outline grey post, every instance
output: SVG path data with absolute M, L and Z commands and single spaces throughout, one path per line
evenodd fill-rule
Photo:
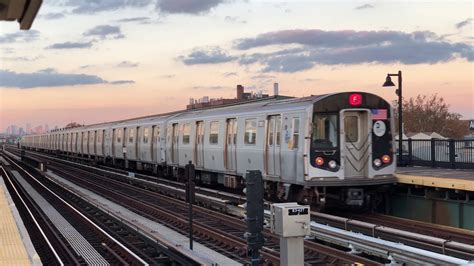
M 304 265 L 304 237 L 310 234 L 310 207 L 308 206 L 299 205 L 296 203 L 280 203 L 271 205 L 271 231 L 280 236 L 280 265 L 290 265 L 295 266 Z

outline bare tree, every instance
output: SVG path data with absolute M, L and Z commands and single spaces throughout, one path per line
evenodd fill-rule
M 442 97 L 438 97 L 438 94 L 428 96 L 426 95 L 419 95 L 415 98 L 412 97 L 403 101 L 403 114 L 404 132 L 436 132 L 448 138 L 461 138 L 468 133 L 468 129 L 463 121 L 460 120 L 461 115 L 457 113 L 449 111 L 449 104 L 446 103 Z M 395 119 L 398 120 L 398 111 L 396 110 L 395 115 Z M 397 109 L 398 106 L 395 102 L 394 105 Z

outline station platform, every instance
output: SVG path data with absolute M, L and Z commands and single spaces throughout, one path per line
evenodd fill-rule
M 396 171 L 397 182 L 399 183 L 442 188 L 470 191 L 474 191 L 474 170 L 458 169 L 445 169 L 425 167 L 398 167 Z
M 42 265 L 39 257 L 36 252 L 26 229 L 5 185 L 3 178 L 0 175 L 0 254 L 0 265 Z

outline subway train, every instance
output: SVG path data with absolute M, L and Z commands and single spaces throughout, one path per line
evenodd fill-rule
M 110 165 L 150 172 L 184 182 L 184 166 L 191 161 L 196 167 L 196 180 L 199 184 L 219 187 L 228 190 L 245 188 L 245 175 L 248 170 L 260 170 L 264 181 L 266 198 L 275 201 L 294 201 L 321 207 L 339 205 L 360 207 L 378 203 L 383 199 L 384 189 L 394 182 L 395 161 L 393 132 L 394 128 L 393 111 L 390 104 L 382 98 L 373 94 L 361 92 L 344 92 L 298 98 L 279 96 L 234 101 L 230 103 L 190 109 L 163 114 L 125 120 L 58 130 L 47 133 L 24 136 L 19 144 L 24 148 L 83 158 Z

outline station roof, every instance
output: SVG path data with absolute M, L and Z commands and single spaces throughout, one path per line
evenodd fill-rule
M 37 14 L 42 4 L 42 0 L 0 0 L 0 21 L 18 21 L 20 25 L 20 30 L 28 30 L 30 29 Z

